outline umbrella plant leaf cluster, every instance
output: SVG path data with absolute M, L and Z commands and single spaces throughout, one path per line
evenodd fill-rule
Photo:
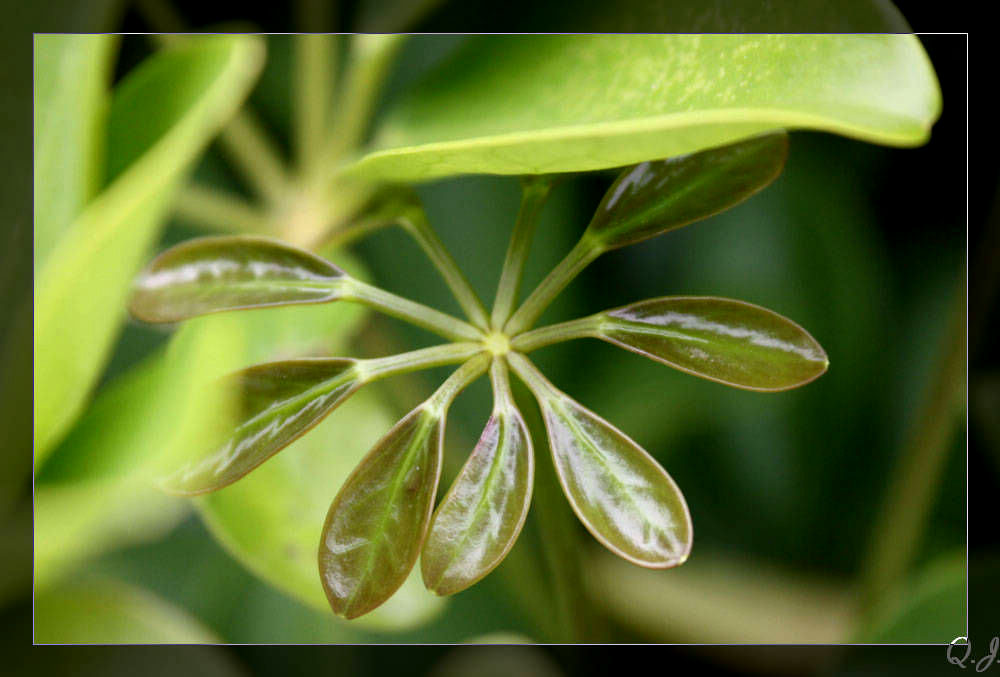
M 498 565 L 517 539 L 530 507 L 535 459 L 532 438 L 510 391 L 511 371 L 529 387 L 542 413 L 554 466 L 567 499 L 584 526 L 612 552 L 643 567 L 668 568 L 685 562 L 693 541 L 692 521 L 681 490 L 655 459 L 627 435 L 553 385 L 527 357 L 536 348 L 584 337 L 598 338 L 693 375 L 749 390 L 778 391 L 800 386 L 820 376 L 829 364 L 822 348 L 802 327 L 774 312 L 745 302 L 711 297 L 660 297 L 550 326 L 533 328 L 540 315 L 577 274 L 604 252 L 648 239 L 730 208 L 767 186 L 782 170 L 787 152 L 788 136 L 780 130 L 708 150 L 627 167 L 612 184 L 576 246 L 519 306 L 519 285 L 538 215 L 557 175 L 525 176 L 521 210 L 515 224 L 492 310 L 488 312 L 433 231 L 412 192 L 391 193 L 379 208 L 380 218 L 396 222 L 414 234 L 455 295 L 467 318 L 461 319 L 355 279 L 319 256 L 273 239 L 248 236 L 206 237 L 182 243 L 157 257 L 136 279 L 130 306 L 132 315 L 147 322 L 174 322 L 209 313 L 282 305 L 356 302 L 420 326 L 447 340 L 440 345 L 380 358 L 315 357 L 265 363 L 244 369 L 216 383 L 229 405 L 219 435 L 209 437 L 161 481 L 165 491 L 190 495 L 210 492 L 234 483 L 302 435 L 368 382 L 440 365 L 459 365 L 447 380 L 375 444 L 333 498 L 318 547 L 319 576 L 333 611 L 349 619 L 370 612 L 391 597 L 420 559 L 425 586 L 441 595 L 469 588 Z M 436 508 L 448 409 L 458 393 L 487 372 L 494 392 L 494 410 L 461 472 Z

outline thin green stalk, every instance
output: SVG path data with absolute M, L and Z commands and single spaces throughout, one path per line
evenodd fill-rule
M 396 221 L 376 217 L 368 218 L 333 231 L 330 235 L 322 240 L 321 249 L 332 248 L 342 248 L 355 241 L 379 229 L 393 225 Z
M 468 323 L 424 305 L 395 295 L 379 288 L 348 277 L 344 284 L 341 298 L 364 303 L 382 312 L 420 327 L 454 341 L 479 341 L 483 336 L 482 332 Z
M 582 238 L 577 244 L 538 286 L 504 326 L 504 332 L 510 336 L 514 336 L 530 328 L 533 324 L 561 291 L 588 265 L 604 251 L 602 247 L 587 238 Z
M 272 203 L 279 203 L 286 198 L 290 188 L 289 177 L 275 145 L 259 121 L 245 106 L 244 109 L 238 112 L 222 130 L 220 140 L 225 150 L 245 179 L 259 194 Z
M 862 622 L 871 620 L 885 598 L 905 576 L 918 548 L 941 477 L 941 471 L 957 424 L 956 417 L 963 406 L 966 380 L 966 298 L 963 279 L 963 286 L 957 296 L 940 363 L 931 381 L 923 408 L 915 419 L 893 474 L 893 478 L 874 530 L 862 577 Z
M 293 131 L 297 158 L 303 175 L 311 176 L 320 163 L 320 155 L 327 131 L 332 92 L 335 87 L 337 36 L 309 34 L 294 36 L 294 57 L 295 67 L 293 72 L 294 116 Z
M 503 357 L 495 357 L 490 366 L 490 375 L 492 390 L 494 397 L 494 413 L 499 413 L 507 410 L 514 406 L 513 396 L 510 385 L 508 367 Z
M 598 317 L 592 316 L 547 326 L 523 333 L 515 337 L 511 342 L 511 348 L 519 352 L 527 353 L 549 345 L 579 338 L 593 337 L 598 334 L 600 321 Z
M 360 379 L 366 383 L 385 378 L 425 369 L 466 361 L 483 351 L 482 344 L 471 342 L 450 343 L 412 351 L 382 358 L 360 360 L 357 367 Z
M 491 316 L 491 326 L 495 329 L 501 329 L 513 310 L 519 293 L 524 268 L 541 209 L 550 193 L 553 185 L 552 179 L 546 177 L 525 178 L 522 183 L 522 200 L 505 259 Z
M 446 380 L 427 401 L 427 406 L 437 410 L 438 416 L 443 415 L 458 394 L 485 372 L 490 363 L 490 356 L 485 353 L 471 358 L 449 376 Z
M 267 215 L 237 196 L 210 187 L 192 183 L 185 186 L 180 190 L 176 202 L 175 211 L 177 216 L 195 225 L 228 232 L 243 234 L 265 234 L 273 231 L 273 224 Z
M 484 306 L 434 230 L 430 226 L 421 208 L 415 207 L 399 217 L 399 223 L 407 232 L 411 234 L 435 266 L 465 313 L 472 323 L 481 329 L 488 328 L 488 319 Z
M 328 168 L 328 177 L 332 177 L 337 167 L 344 157 L 355 149 L 362 141 L 378 95 L 395 56 L 405 36 L 401 35 L 355 35 L 352 40 L 343 88 L 338 97 L 339 106 L 336 111 L 330 136 L 325 144 L 323 155 Z
M 289 184 L 287 172 L 275 145 L 258 120 L 250 113 L 248 103 L 234 115 L 220 133 L 219 139 L 227 153 L 250 186 L 266 199 L 274 203 L 279 202 L 288 194 Z M 190 36 L 177 34 L 189 30 L 172 6 L 164 0 L 142 0 L 138 6 L 146 21 L 159 32 L 150 35 L 150 39 L 161 48 L 185 39 Z

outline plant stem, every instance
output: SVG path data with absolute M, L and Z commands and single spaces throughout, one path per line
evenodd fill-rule
M 294 54 L 295 64 L 293 84 L 294 102 L 294 137 L 296 153 L 303 176 L 311 176 L 319 164 L 320 154 L 327 130 L 329 108 L 335 83 L 337 46 L 336 37 L 331 35 L 301 34 L 294 37 Z
M 382 218 L 374 217 L 365 219 L 336 230 L 327 237 L 322 240 L 321 249 L 332 248 L 342 248 L 376 230 L 393 225 L 395 221 Z
M 181 189 L 176 201 L 175 212 L 178 217 L 195 225 L 235 233 L 267 234 L 273 230 L 273 224 L 267 215 L 237 196 L 203 185 L 191 183 Z
M 382 358 L 360 360 L 358 368 L 362 381 L 368 383 L 380 379 L 429 368 L 466 361 L 482 351 L 482 344 L 466 341 L 465 343 L 450 343 L 412 351 Z
M 435 232 L 430 226 L 422 209 L 414 207 L 399 217 L 399 223 L 407 232 L 411 234 L 436 267 L 466 315 L 477 327 L 485 330 L 488 326 L 488 319 L 483 305 L 463 274 Z
M 257 118 L 246 107 L 238 112 L 222 130 L 220 137 L 223 147 L 245 179 L 258 193 L 271 203 L 280 203 L 289 192 L 290 184 L 285 167 L 274 144 Z
M 521 352 L 527 353 L 549 345 L 569 340 L 596 336 L 599 332 L 600 317 L 596 316 L 590 316 L 557 324 L 546 326 L 523 333 L 515 337 L 511 342 L 511 349 Z
M 479 341 L 483 335 L 480 330 L 459 319 L 419 303 L 412 301 L 352 278 L 346 278 L 341 298 L 364 303 L 382 312 L 420 327 L 454 341 Z
M 509 336 L 514 336 L 530 328 L 533 324 L 560 292 L 588 265 L 604 251 L 600 245 L 584 237 L 548 275 L 507 322 L 504 327 L 504 332 Z
M 492 360 L 490 367 L 490 376 L 492 389 L 494 397 L 494 413 L 498 413 L 509 409 L 514 406 L 514 401 L 510 386 L 510 382 L 507 364 L 503 358 L 498 357 Z
M 438 416 L 443 415 L 454 399 L 460 392 L 485 372 L 490 363 L 490 356 L 485 353 L 471 358 L 455 371 L 448 378 L 427 401 L 428 406 L 437 410 Z
M 245 103 L 222 129 L 219 139 L 227 153 L 250 186 L 266 199 L 274 203 L 280 202 L 288 192 L 289 184 L 286 170 L 274 143 Z M 160 32 L 149 36 L 152 41 L 162 47 L 187 39 L 187 35 L 170 34 L 189 30 L 169 2 L 162 0 L 141 0 L 138 6 L 146 21 Z
M 862 622 L 871 620 L 885 597 L 904 576 L 917 550 L 940 479 L 940 474 L 955 427 L 955 417 L 963 405 L 966 380 L 966 298 L 964 285 L 957 296 L 940 363 L 930 383 L 924 406 L 915 419 L 893 474 L 893 479 L 875 527 L 863 571 L 861 604 Z
M 501 329 L 513 310 L 519 291 L 525 264 L 541 209 L 551 191 L 553 183 L 550 177 L 530 177 L 522 180 L 522 200 L 505 259 L 491 317 L 491 326 L 495 329 Z
M 405 36 L 401 35 L 358 35 L 353 37 L 343 90 L 338 97 L 339 105 L 333 123 L 332 132 L 324 147 L 324 161 L 328 169 L 326 178 L 331 178 L 343 157 L 358 146 L 362 140 L 376 100 L 393 59 Z

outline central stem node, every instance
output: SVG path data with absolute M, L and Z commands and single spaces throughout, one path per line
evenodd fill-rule
M 483 339 L 483 345 L 493 356 L 498 357 L 505 355 L 510 351 L 510 342 L 508 336 L 503 333 L 494 331 L 486 335 Z

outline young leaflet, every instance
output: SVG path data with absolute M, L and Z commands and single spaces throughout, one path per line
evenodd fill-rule
M 597 338 L 688 373 L 734 387 L 774 392 L 804 385 L 824 373 L 829 363 L 823 349 L 805 330 L 777 313 L 740 301 L 710 297 L 660 297 L 533 330 L 532 325 L 561 290 L 600 254 L 695 222 L 736 205 L 768 185 L 782 170 L 787 152 L 787 134 L 776 131 L 723 147 L 627 168 L 611 186 L 579 242 L 518 308 L 518 290 L 534 227 L 554 177 L 525 178 L 523 199 L 491 313 L 487 313 L 410 193 L 378 215 L 409 230 L 438 268 L 469 320 L 462 320 L 354 279 L 322 258 L 278 241 L 255 237 L 208 237 L 177 246 L 156 258 L 138 279 L 130 308 L 134 316 L 152 322 L 172 322 L 207 313 L 279 305 L 351 301 L 363 303 L 440 335 L 453 343 L 378 359 L 316 358 L 261 364 L 239 372 L 221 384 L 232 392 L 234 417 L 226 433 L 163 482 L 168 490 L 193 494 L 216 490 L 239 479 L 303 434 L 365 383 L 396 374 L 447 364 L 462 364 L 442 386 L 387 433 L 360 463 L 333 500 L 321 535 L 318 571 L 332 610 L 351 619 L 378 607 L 397 590 L 420 557 L 424 585 L 440 595 L 454 594 L 472 585 L 498 566 L 515 542 L 528 515 L 535 465 L 532 435 L 510 392 L 508 368 L 513 370 L 532 392 L 542 413 L 559 482 L 576 515 L 597 540 L 619 556 L 642 566 L 665 569 L 685 562 L 693 542 L 692 520 L 680 489 L 653 457 L 624 433 L 553 386 L 524 355 L 538 348 L 577 338 Z M 494 393 L 494 409 L 465 465 L 435 512 L 447 410 L 459 392 L 488 370 Z

